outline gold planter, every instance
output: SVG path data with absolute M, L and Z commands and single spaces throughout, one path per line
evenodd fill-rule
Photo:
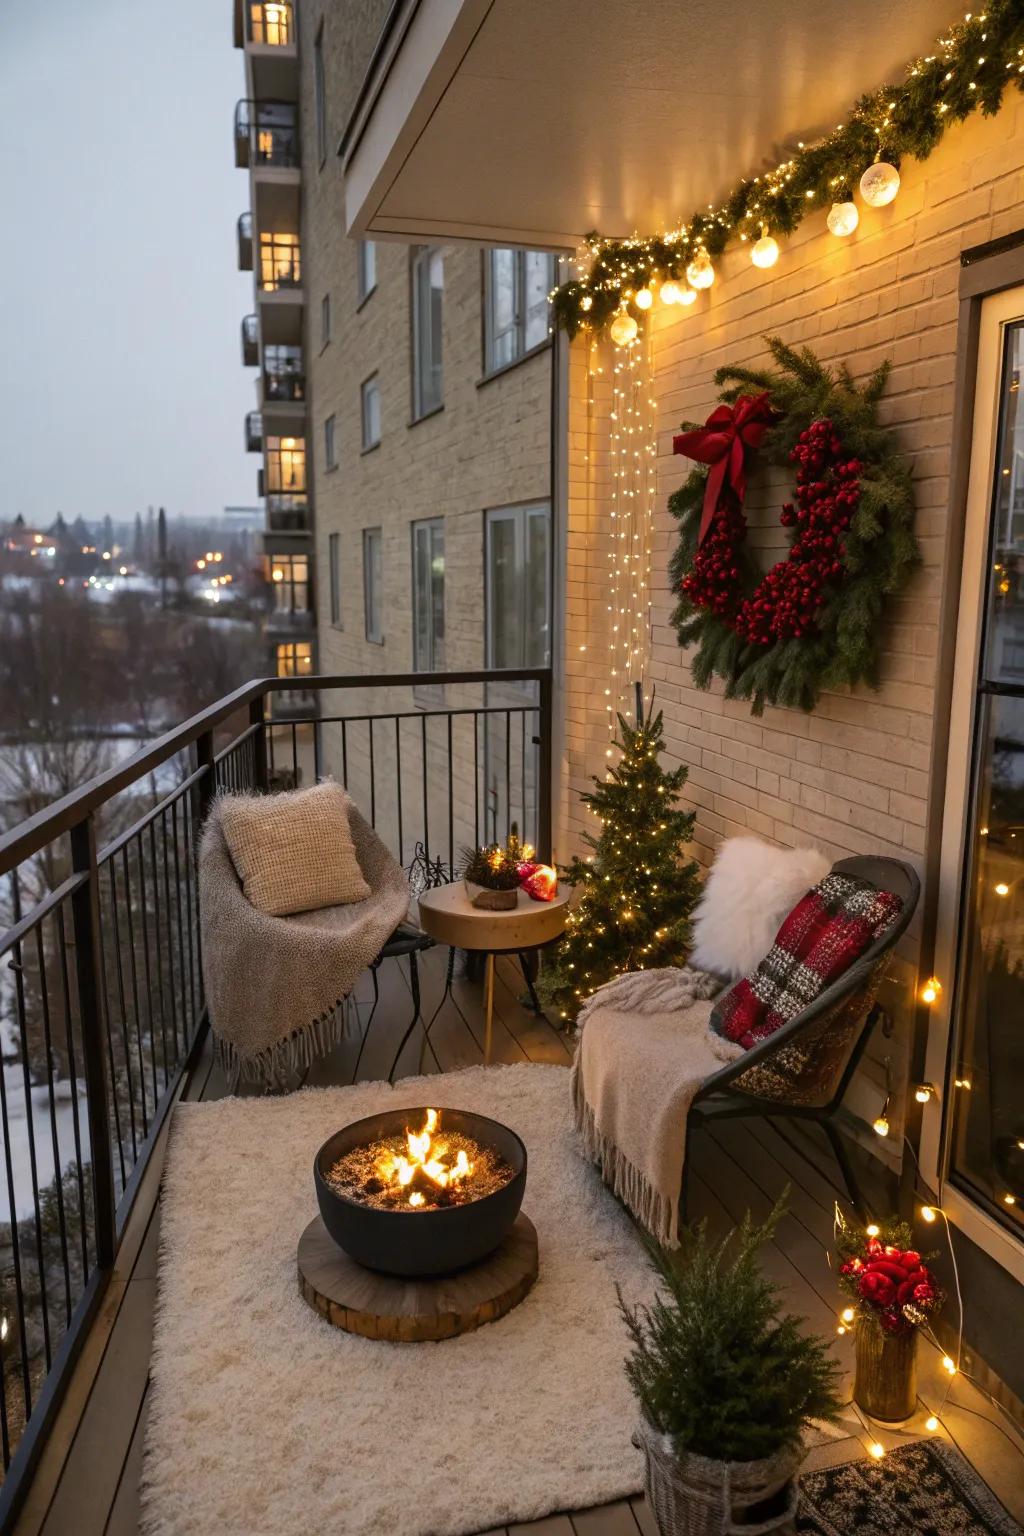
M 855 1366 L 854 1401 L 864 1413 L 880 1421 L 894 1423 L 909 1419 L 916 1407 L 916 1364 L 917 1330 L 912 1328 L 900 1333 L 888 1334 L 872 1319 L 859 1318 L 855 1330 Z

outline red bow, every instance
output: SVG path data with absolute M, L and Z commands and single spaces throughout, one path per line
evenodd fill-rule
M 710 466 L 706 487 L 697 545 L 703 542 L 712 521 L 728 477 L 728 483 L 742 502 L 746 489 L 745 463 L 747 451 L 759 448 L 776 414 L 766 393 L 757 396 L 743 395 L 732 405 L 722 404 L 711 413 L 704 427 L 676 435 L 673 439 L 673 451 Z

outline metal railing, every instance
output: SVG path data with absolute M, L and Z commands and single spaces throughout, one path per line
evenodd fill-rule
M 0 1498 L 0 1527 L 7 1529 L 31 1475 L 69 1375 L 103 1295 L 136 1192 L 206 1024 L 196 857 L 202 824 L 215 794 L 227 790 L 270 790 L 308 784 L 327 773 L 341 781 L 402 864 L 419 848 L 453 867 L 462 845 L 506 835 L 513 823 L 550 855 L 552 702 L 550 671 L 524 671 L 262 679 L 246 685 L 0 838 L 0 1005 L 7 1045 L 0 1071 L 0 1126 L 5 1154 L 0 1183 L 6 1198 L 0 1314 L 0 1436 L 4 1477 Z
M 237 222 L 237 255 L 239 270 L 244 271 L 251 271 L 253 262 L 253 224 L 251 212 L 246 211 L 240 215 Z
M 261 412 L 253 410 L 246 415 L 244 435 L 246 452 L 261 452 L 263 447 L 263 429 Z
M 305 402 L 305 374 L 297 369 L 281 368 L 265 368 L 263 375 L 263 395 L 265 403 L 288 402 Z
M 254 314 L 250 314 L 243 317 L 241 324 L 241 341 L 243 366 L 256 366 L 259 361 L 259 328 L 258 317 Z
M 294 168 L 300 166 L 300 139 L 296 107 L 294 103 L 243 99 L 236 104 L 234 126 L 237 167 L 268 166 L 282 168 Z

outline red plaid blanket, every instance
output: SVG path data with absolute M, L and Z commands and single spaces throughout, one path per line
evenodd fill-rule
M 714 1009 L 709 1023 L 720 1035 L 748 1049 L 766 1039 L 810 1005 L 832 983 L 891 925 L 903 907 L 899 896 L 880 890 L 859 877 L 832 872 L 803 897 L 782 923 L 771 950 L 752 975 L 736 983 Z

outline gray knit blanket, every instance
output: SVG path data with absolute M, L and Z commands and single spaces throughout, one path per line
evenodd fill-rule
M 355 983 L 408 912 L 409 888 L 404 872 L 354 806 L 349 806 L 350 828 L 358 860 L 372 895 L 360 902 L 281 917 L 261 913 L 246 899 L 223 834 L 219 806 L 215 802 L 204 829 L 199 851 L 200 920 L 204 985 L 215 1044 L 232 1090 L 240 1079 L 272 1085 L 285 1082 L 331 1048 L 344 1032 L 347 998 Z
M 599 1167 L 604 1180 L 652 1236 L 668 1248 L 678 1246 L 678 1213 L 685 1152 L 687 1115 L 695 1094 L 706 1078 L 742 1053 L 742 1048 L 716 1035 L 708 1026 L 714 996 L 722 989 L 720 978 L 687 966 L 623 974 L 596 991 L 585 1003 L 577 1020 L 578 1042 L 570 1081 L 577 1127 L 586 1156 Z

